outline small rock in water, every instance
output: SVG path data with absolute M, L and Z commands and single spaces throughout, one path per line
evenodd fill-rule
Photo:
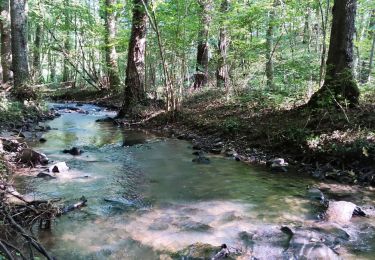
M 287 172 L 287 168 L 288 164 L 283 158 L 277 158 L 272 160 L 271 160 L 267 162 L 267 165 L 269 165 L 272 171 L 279 172 Z
M 42 178 L 48 178 L 55 179 L 56 177 L 55 173 L 51 172 L 41 172 L 35 177 Z
M 211 259 L 216 260 L 217 260 L 221 259 L 226 258 L 229 256 L 230 252 L 226 244 L 222 244 L 221 246 L 221 250 Z
M 70 169 L 69 168 L 66 164 L 65 162 L 61 162 L 57 163 L 53 165 L 49 168 L 49 172 L 52 173 L 61 173 L 66 172 Z
M 74 147 L 68 150 L 68 149 L 63 150 L 63 153 L 68 153 L 74 156 L 77 156 L 82 154 L 83 152 L 82 150 L 76 147 Z
M 344 201 L 330 201 L 328 207 L 327 211 L 325 213 L 325 219 L 328 221 L 334 222 L 342 224 L 348 223 L 350 221 L 357 206 L 353 203 Z
M 47 142 L 47 139 L 43 138 L 41 138 L 40 137 L 39 142 L 43 143 Z

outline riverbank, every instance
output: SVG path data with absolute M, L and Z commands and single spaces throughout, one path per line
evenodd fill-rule
M 196 148 L 208 152 L 224 154 L 252 164 L 264 165 L 276 158 L 283 158 L 288 164 L 289 168 L 302 172 L 307 172 L 315 178 L 349 184 L 358 184 L 368 186 L 375 185 L 375 122 L 375 97 L 371 92 L 362 96 L 361 105 L 352 109 L 340 107 L 328 109 L 312 110 L 298 107 L 298 104 L 285 104 L 277 105 L 263 96 L 239 96 L 229 101 L 225 98 L 224 93 L 216 90 L 210 90 L 193 94 L 185 99 L 182 111 L 173 115 L 166 113 L 156 105 L 140 110 L 135 120 L 122 120 L 122 124 L 128 127 L 142 127 L 162 132 L 182 139 L 191 140 Z M 101 105 L 109 104 L 113 107 L 119 107 L 122 101 L 117 98 L 107 98 L 99 100 Z

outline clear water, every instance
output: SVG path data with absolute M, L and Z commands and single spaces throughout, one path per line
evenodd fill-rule
M 305 225 L 313 222 L 316 214 L 311 202 L 306 196 L 307 185 L 312 185 L 313 181 L 302 175 L 291 173 L 276 174 L 222 157 L 211 157 L 211 164 L 201 165 L 192 163 L 193 158 L 191 144 L 182 140 L 160 138 L 152 134 L 141 131 L 127 131 L 117 127 L 110 123 L 96 122 L 97 119 L 115 115 L 110 112 L 97 111 L 98 107 L 86 105 L 82 109 L 90 111 L 89 115 L 76 113 L 64 113 L 61 117 L 47 123 L 54 129 L 45 134 L 46 143 L 33 143 L 34 148 L 47 154 L 49 158 L 55 161 L 65 161 L 72 170 L 56 179 L 48 180 L 24 177 L 20 185 L 39 197 L 58 197 L 67 202 L 77 200 L 83 195 L 89 199 L 87 207 L 64 216 L 56 220 L 51 231 L 39 231 L 38 237 L 58 259 L 158 259 L 166 252 L 176 252 L 198 242 L 218 245 L 225 243 L 237 248 L 243 248 L 240 232 L 267 234 L 278 231 L 281 225 Z M 370 259 L 375 249 L 373 236 L 367 235 L 362 239 L 358 239 L 346 248 L 344 257 Z M 264 253 L 263 259 L 269 259 L 270 252 L 281 257 L 283 249 L 281 245 L 272 243 L 272 234 L 269 243 L 258 248 L 258 258 Z M 75 157 L 60 152 L 73 146 L 80 147 L 85 151 L 83 155 Z M 354 224 L 357 234 L 366 225 L 372 225 L 371 221 Z M 131 146 L 123 146 L 124 141 L 128 143 L 144 143 Z

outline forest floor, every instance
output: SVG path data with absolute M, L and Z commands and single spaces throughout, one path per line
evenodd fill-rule
M 213 153 L 221 153 L 252 164 L 265 164 L 274 158 L 282 158 L 289 163 L 289 167 L 295 170 L 309 173 L 316 178 L 332 180 L 352 184 L 375 185 L 375 96 L 374 92 L 362 94 L 361 104 L 357 107 L 349 109 L 343 108 L 337 108 L 313 110 L 289 104 L 276 105 L 269 101 L 269 97 L 260 95 L 247 96 L 241 95 L 228 101 L 225 97 L 225 93 L 215 90 L 207 90 L 190 95 L 185 99 L 182 112 L 178 112 L 173 115 L 166 113 L 156 105 L 140 108 L 138 117 L 131 121 L 121 121 L 128 126 L 141 127 L 158 131 L 183 139 L 187 139 L 193 142 L 194 148 Z M 98 96 L 92 96 L 94 103 L 115 108 L 120 106 L 121 102 L 120 97 L 99 99 Z

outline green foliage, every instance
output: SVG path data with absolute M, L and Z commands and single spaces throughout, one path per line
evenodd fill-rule
M 227 133 L 234 133 L 238 132 L 241 128 L 241 123 L 239 119 L 235 117 L 231 117 L 226 119 L 225 119 L 222 125 L 223 131 Z

